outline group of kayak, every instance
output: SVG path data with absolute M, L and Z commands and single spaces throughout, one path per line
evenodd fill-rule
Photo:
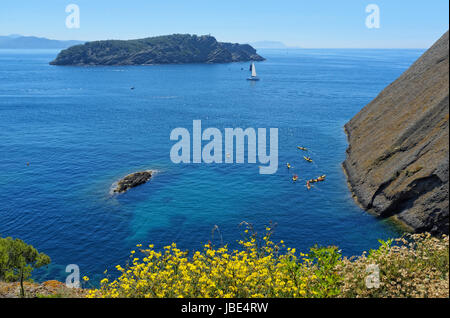
M 304 156 L 303 157 L 304 159 L 309 162 L 313 162 L 313 161 L 310 157 Z M 304 151 L 308 151 L 308 149 L 304 147 L 300 146 L 297 146 L 297 148 Z
M 311 189 L 313 183 L 315 183 L 325 181 L 326 175 L 322 175 L 314 179 L 311 179 L 306 182 L 306 186 L 308 190 Z M 297 174 L 294 174 L 292 178 L 293 183 L 294 182 L 298 181 L 299 178 Z M 313 162 L 313 160 L 309 157 L 307 156 L 303 156 L 304 160 L 305 160 L 308 162 Z M 298 149 L 304 151 L 308 151 L 307 147 L 297 146 Z M 286 165 L 288 169 L 289 169 L 293 168 L 290 163 L 287 163 Z
M 306 186 L 308 190 L 311 189 L 311 184 L 314 183 L 325 181 L 326 175 L 321 175 L 323 176 L 320 176 L 314 179 L 311 179 L 306 182 Z

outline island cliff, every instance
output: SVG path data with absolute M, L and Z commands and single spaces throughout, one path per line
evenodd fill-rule
M 381 92 L 372 102 L 367 105 L 351 120 L 345 126 L 349 142 L 346 161 L 342 164 L 348 177 L 349 185 L 355 197 L 362 207 L 383 218 L 394 216 L 417 232 L 427 231 L 434 234 L 449 233 L 449 190 L 448 186 L 449 150 L 449 36 L 448 31 L 405 72 L 400 77 Z
M 121 40 L 112 40 L 88 42 L 82 45 L 73 46 L 60 52 L 54 61 L 49 63 L 53 65 L 75 65 L 79 66 L 94 65 L 140 65 L 163 64 L 206 63 L 224 63 L 246 61 L 262 61 L 265 59 L 257 54 L 255 49 L 247 44 L 221 43 L 211 36 L 200 36 L 184 34 L 173 34 L 175 35 L 162 36 L 140 39 L 123 41 Z

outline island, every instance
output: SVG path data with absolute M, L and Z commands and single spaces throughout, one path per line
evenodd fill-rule
M 55 59 L 49 63 L 53 65 L 93 66 L 98 65 L 141 65 L 164 64 L 209 63 L 223 63 L 253 61 L 262 61 L 266 59 L 257 54 L 255 49 L 251 46 L 247 44 L 228 43 L 218 42 L 213 36 L 207 35 L 201 36 L 185 34 L 172 34 L 174 35 L 161 36 L 130 40 L 116 40 L 94 41 L 79 45 L 73 46 L 61 51 Z
M 383 218 L 392 217 L 398 220 L 415 232 L 429 232 L 436 235 L 449 234 L 449 47 L 449 36 L 448 31 L 443 36 L 394 82 L 387 87 L 370 103 L 363 108 L 345 127 L 349 142 L 346 159 L 343 166 L 348 178 L 350 187 L 361 206 Z
M 117 185 L 114 190 L 115 193 L 122 193 L 127 191 L 132 188 L 136 187 L 149 181 L 152 176 L 152 171 L 143 171 L 141 172 L 137 172 L 130 174 L 126 176 L 117 183 Z

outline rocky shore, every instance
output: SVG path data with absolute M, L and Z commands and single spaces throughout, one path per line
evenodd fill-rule
M 54 280 L 50 280 L 42 283 L 24 282 L 25 297 L 28 298 L 84 298 L 87 293 L 87 289 L 77 288 L 71 288 L 67 287 L 64 283 Z M 20 298 L 20 283 L 16 282 L 0 282 L 0 298 Z
M 350 188 L 363 208 L 383 218 L 394 216 L 399 220 L 417 232 L 427 231 L 434 234 L 449 233 L 449 140 L 449 36 L 447 32 L 405 72 L 394 82 L 387 87 L 370 103 L 345 125 L 349 143 L 346 159 L 343 166 L 348 178 Z

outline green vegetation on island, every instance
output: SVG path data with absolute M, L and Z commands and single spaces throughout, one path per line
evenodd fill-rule
M 261 61 L 265 59 L 257 54 L 255 49 L 247 44 L 223 43 L 218 41 L 213 37 L 208 35 L 200 36 L 185 34 L 175 34 L 173 35 L 161 36 L 132 40 L 109 40 L 88 42 L 82 45 L 73 46 L 60 52 L 56 59 L 49 63 L 53 65 L 76 65 L 80 66 L 91 65 L 140 65 L 163 64 L 206 63 L 223 63 L 249 61 Z

